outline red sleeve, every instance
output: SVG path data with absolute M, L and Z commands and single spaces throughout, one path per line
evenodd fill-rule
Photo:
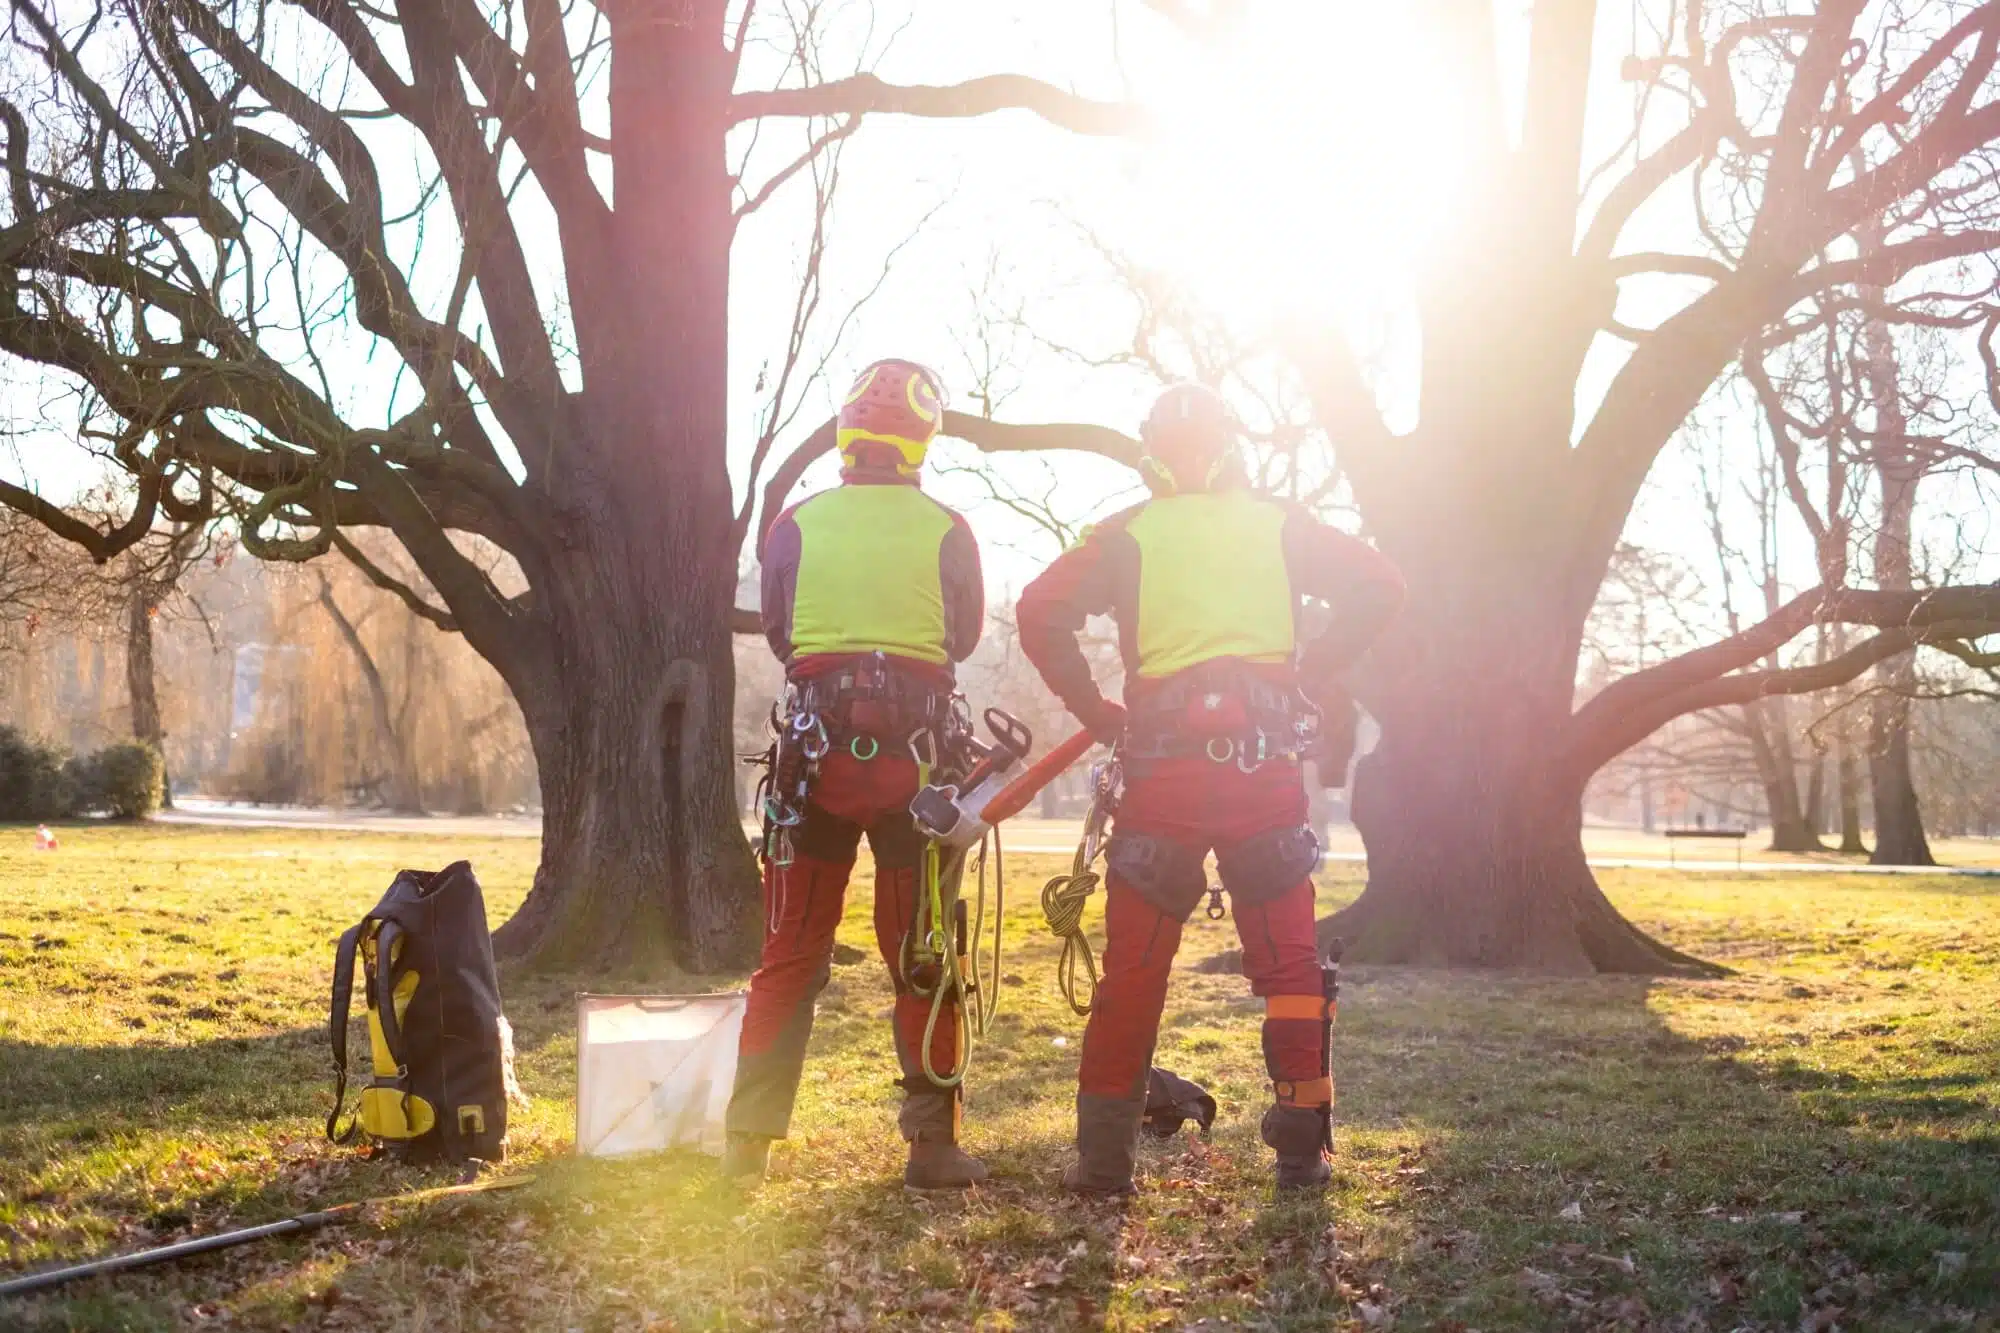
M 1109 544 L 1123 534 L 1100 528 L 1087 533 L 1083 540 L 1060 556 L 1023 590 L 1015 610 L 1022 650 L 1052 692 L 1087 726 L 1104 701 L 1077 638 L 1090 615 L 1112 612 L 1115 598 L 1115 576 Z
M 1405 598 L 1405 583 L 1395 565 L 1372 547 L 1321 522 L 1302 509 L 1294 509 L 1286 521 L 1283 536 L 1287 567 L 1295 592 L 1327 602 L 1335 614 L 1331 627 L 1304 646 L 1301 658 L 1301 679 L 1308 684 L 1341 676 L 1365 653 L 1398 612 Z

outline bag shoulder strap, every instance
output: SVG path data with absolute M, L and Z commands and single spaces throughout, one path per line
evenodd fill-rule
M 352 1139 L 358 1127 L 358 1113 L 343 1132 L 337 1125 L 343 1110 L 348 1077 L 348 1058 L 347 1043 L 354 970 L 360 937 L 371 922 L 371 916 L 346 931 L 337 942 L 329 1014 L 329 1033 L 335 1076 L 335 1103 L 326 1120 L 325 1133 L 330 1142 L 343 1143 Z

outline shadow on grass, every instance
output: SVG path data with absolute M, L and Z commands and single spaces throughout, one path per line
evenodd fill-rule
M 1788 1046 L 1775 1025 L 1842 1000 L 1786 1005 L 1781 987 L 1751 975 L 1713 984 L 1350 969 L 1336 1041 L 1341 1102 L 1336 1190 L 1327 1202 L 1275 1200 L 1255 1124 L 1266 1094 L 1247 989 L 1238 981 L 1178 973 L 1158 1061 L 1210 1084 L 1225 1108 L 1212 1146 L 1184 1137 L 1142 1149 L 1143 1197 L 1128 1205 L 1071 1200 L 1054 1189 L 1067 1149 L 1076 1048 L 1051 1045 L 1078 1025 L 1046 1003 L 1004 1016 L 976 1067 L 969 1121 L 996 1179 L 966 1196 L 915 1197 L 900 1189 L 881 984 L 871 966 L 843 977 L 850 1011 L 822 1027 L 811 1058 L 829 1088 L 776 1158 L 775 1180 L 750 1198 L 721 1183 L 711 1161 L 687 1153 L 618 1161 L 548 1160 L 527 1193 L 383 1214 L 358 1227 L 91 1291 L 48 1315 L 49 1327 L 115 1326 L 75 1312 L 98 1300 L 167 1324 L 205 1300 L 256 1326 L 308 1325 L 350 1305 L 385 1325 L 527 1327 L 909 1327 L 1099 1328 L 1191 1323 L 1210 1316 L 1279 1330 L 1359 1326 L 1369 1310 L 1393 1312 L 1403 1328 L 1795 1328 L 1819 1311 L 1853 1329 L 1933 1328 L 2000 1314 L 2000 1142 L 1989 1104 L 1991 1037 L 1949 1036 L 1912 1021 Z M 260 1080 L 290 1115 L 325 1100 L 323 1034 L 307 1028 L 258 1041 L 126 1051 L 0 1045 L 0 1078 L 26 1068 L 35 1100 L 0 1104 L 0 1150 L 66 1122 L 107 1134 L 181 1117 L 195 1122 Z M 401 1167 L 320 1157 L 245 1194 L 195 1195 L 197 1209 L 241 1223 L 430 1181 Z M 519 1049 L 549 1080 L 561 1076 L 572 980 L 507 978 Z M 112 1093 L 148 1087 L 157 1100 L 128 1103 Z
M 1461 975 L 1371 968 L 1349 978 L 1337 1044 L 1344 1168 L 1362 1176 L 1371 1197 L 1357 1231 L 1384 1262 L 1371 1268 L 1419 1327 L 1458 1318 L 1480 1327 L 1793 1327 L 1822 1310 L 1851 1328 L 1932 1327 L 2000 1312 L 2000 1134 L 1976 1090 L 1992 1078 L 1973 1070 L 1924 1076 L 1891 1072 L 1910 1051 L 1831 1047 L 1817 1068 L 1786 1054 L 1748 1055 L 1742 1040 L 1702 1041 L 1673 1030 L 1662 1008 L 1711 983 Z

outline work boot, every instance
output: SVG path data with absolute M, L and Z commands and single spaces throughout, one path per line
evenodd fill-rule
M 1262 1138 L 1276 1153 L 1276 1186 L 1280 1192 L 1324 1190 L 1332 1178 L 1331 1165 L 1325 1146 L 1331 1108 L 1274 1105 L 1265 1113 L 1262 1123 Z
M 728 1135 L 721 1166 L 723 1178 L 746 1185 L 754 1185 L 763 1179 L 767 1170 L 771 1139 L 765 1136 L 733 1132 Z
M 911 1147 L 904 1175 L 905 1187 L 920 1190 L 964 1189 L 987 1180 L 988 1172 L 983 1164 L 963 1151 L 958 1144 L 962 1105 L 958 1089 L 940 1090 L 926 1086 L 909 1090 L 906 1083 L 906 1096 L 899 1115 L 899 1128 Z
M 964 1189 L 987 1181 L 989 1173 L 983 1163 L 963 1151 L 958 1144 L 949 1139 L 919 1138 L 911 1141 L 909 1157 L 904 1174 L 904 1187 L 917 1190 Z
M 1133 1179 L 1137 1137 L 1145 1107 L 1144 1095 L 1122 1098 L 1080 1092 L 1076 1098 L 1078 1160 L 1067 1169 L 1062 1180 L 1063 1188 L 1072 1192 L 1109 1197 L 1132 1195 L 1135 1191 Z

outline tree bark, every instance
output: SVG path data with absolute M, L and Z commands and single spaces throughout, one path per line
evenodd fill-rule
M 544 809 L 543 855 L 529 898 L 494 937 L 501 952 L 553 967 L 648 966 L 667 956 L 693 972 L 744 966 L 756 954 L 758 882 L 734 795 L 732 622 L 737 546 L 727 461 L 728 293 L 732 182 L 725 155 L 732 64 L 720 42 L 721 0 L 683 0 L 680 22 L 662 22 L 650 6 L 612 6 L 610 89 L 616 209 L 606 231 L 616 282 L 608 289 L 570 282 L 583 382 L 562 441 L 563 464 L 545 479 L 562 524 L 534 578 L 536 619 L 543 631 L 537 651 L 505 669 L 521 705 L 541 775 Z
M 1805 829 L 1815 842 L 1823 849 L 1822 837 L 1826 829 L 1825 818 L 1826 761 L 1823 754 L 1815 751 L 1809 762 L 1807 788 L 1803 810 Z
M 1410 598 L 1395 625 L 1373 651 L 1359 682 L 1364 703 L 1383 725 L 1380 743 L 1356 768 L 1351 814 L 1368 850 L 1369 881 L 1360 900 L 1319 924 L 1322 943 L 1339 936 L 1355 961 L 1443 966 L 1521 967 L 1567 973 L 1700 970 L 1704 965 L 1649 938 L 1623 918 L 1598 888 L 1581 844 L 1582 799 L 1589 773 L 1563 765 L 1558 746 L 1572 707 L 1576 656 L 1587 600 L 1572 617 L 1554 618 L 1531 563 L 1438 550 L 1452 524 L 1441 521 L 1423 546 L 1405 546 L 1392 529 L 1382 539 L 1409 579 Z
M 696 592 L 697 565 L 669 558 L 667 541 L 639 543 L 628 532 L 611 534 L 619 547 L 656 546 L 645 563 L 605 560 L 565 585 L 551 608 L 562 626 L 553 667 L 517 689 L 537 763 L 544 807 L 542 856 L 530 895 L 494 938 L 499 952 L 553 968 L 632 969 L 670 958 L 692 972 L 714 971 L 750 962 L 756 937 L 757 879 L 735 801 L 730 723 L 734 676 L 726 603 L 735 570 L 724 552 L 712 555 L 706 583 L 724 594 L 719 600 Z
M 165 760 L 165 737 L 157 690 L 153 629 L 153 617 L 159 602 L 142 578 L 129 601 L 126 670 L 131 712 L 131 729 L 135 739 L 153 748 Z M 161 807 L 173 809 L 171 783 L 163 772 Z
M 1863 840 L 1860 804 L 1860 780 L 1852 744 L 1844 732 L 1836 740 L 1841 833 L 1840 852 L 1849 855 L 1864 854 L 1870 851 Z
M 1779 700 L 1765 700 L 1742 708 L 1747 735 L 1761 783 L 1765 791 L 1771 830 L 1770 851 L 1793 853 L 1825 850 L 1812 828 L 1800 799 L 1795 765 L 1789 741 L 1789 722 Z
M 1884 589 L 1902 591 L 1914 587 L 1913 522 L 1917 490 L 1927 465 L 1906 440 L 1908 424 L 1902 401 L 1893 335 L 1881 321 L 1871 321 L 1863 335 L 1869 385 L 1879 438 L 1873 447 L 1881 500 L 1881 520 L 1873 551 L 1876 583 Z M 1909 741 L 1910 711 L 1909 697 L 1915 686 L 1914 652 L 1888 659 L 1876 670 L 1879 689 L 1871 705 L 1869 769 L 1877 835 L 1870 864 L 1927 866 L 1936 864 L 1926 837 L 1912 772 Z

